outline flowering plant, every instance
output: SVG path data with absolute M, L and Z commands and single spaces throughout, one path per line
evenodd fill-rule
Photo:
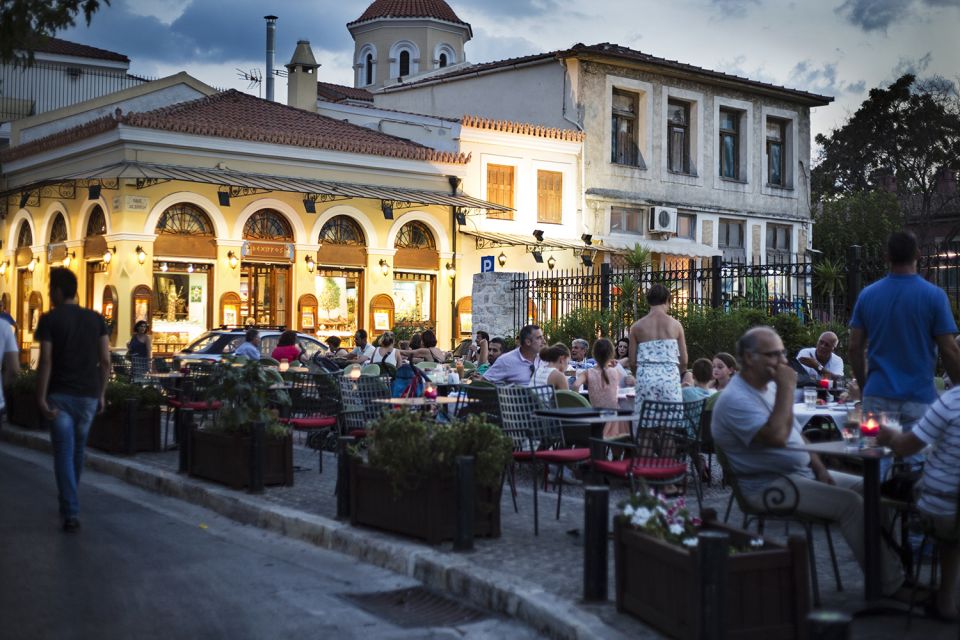
M 664 541 L 694 548 L 697 544 L 697 534 L 702 523 L 700 519 L 692 516 L 687 509 L 685 498 L 681 497 L 671 500 L 651 490 L 644 488 L 621 504 L 621 517 L 631 526 Z

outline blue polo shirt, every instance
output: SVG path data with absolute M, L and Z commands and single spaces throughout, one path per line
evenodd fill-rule
M 868 374 L 863 396 L 932 404 L 938 397 L 933 381 L 938 354 L 935 341 L 936 336 L 957 334 L 957 329 L 947 297 L 943 290 L 921 278 L 918 274 L 890 274 L 883 279 L 864 288 L 857 300 L 849 325 L 866 333 Z

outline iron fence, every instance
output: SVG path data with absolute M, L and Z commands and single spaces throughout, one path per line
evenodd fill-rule
M 757 309 L 772 315 L 785 313 L 794 314 L 804 323 L 811 321 L 846 323 L 860 289 L 887 274 L 887 265 L 881 256 L 863 254 L 859 247 L 852 247 L 846 261 L 836 265 L 793 256 L 763 263 L 729 262 L 718 256 L 711 259 L 690 259 L 684 268 L 655 269 L 615 268 L 603 263 L 598 270 L 563 270 L 520 274 L 513 280 L 514 324 L 517 330 L 526 323 L 549 324 L 576 317 L 584 311 L 604 313 L 603 324 L 610 327 L 610 335 L 622 335 L 644 309 L 643 294 L 652 284 L 663 283 L 671 292 L 671 305 L 676 313 L 708 308 L 738 309 L 743 308 Z M 918 264 L 918 271 L 923 277 L 945 290 L 956 313 L 960 310 L 960 245 L 925 247 Z
M 20 67 L 8 64 L 0 66 L 0 123 L 49 111 L 142 84 L 151 79 L 131 75 L 122 69 L 113 70 L 79 65 L 60 65 L 38 62 L 28 67 Z

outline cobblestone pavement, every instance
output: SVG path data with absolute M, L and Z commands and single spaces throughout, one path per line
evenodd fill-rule
M 498 539 L 477 539 L 472 554 L 457 554 L 486 569 L 492 568 L 521 577 L 568 601 L 571 607 L 581 607 L 627 635 L 643 637 L 660 637 L 646 626 L 629 616 L 618 614 L 612 602 L 614 597 L 612 548 L 610 555 L 610 604 L 582 604 L 582 538 L 584 495 L 583 486 L 564 485 L 560 520 L 555 519 L 557 493 L 551 483 L 548 492 L 540 492 L 540 536 L 533 536 L 533 503 L 532 476 L 522 470 L 518 473 L 518 512 L 514 511 L 508 486 L 504 489 L 501 510 L 502 537 Z M 301 468 L 295 474 L 293 487 L 268 487 L 258 499 L 279 505 L 330 518 L 336 516 L 336 457 L 330 453 L 323 453 L 323 473 L 317 473 L 318 453 L 306 447 L 295 435 L 294 463 Z M 864 607 L 862 573 L 837 529 L 833 529 L 843 585 L 842 593 L 836 590 L 824 532 L 815 531 L 815 546 L 823 608 L 853 612 Z M 854 625 L 854 638 L 924 638 L 957 640 L 957 626 L 942 624 L 915 615 L 909 631 L 905 616 L 884 615 L 857 619 Z M 175 473 L 177 469 L 178 452 L 136 454 L 135 460 Z M 704 508 L 714 508 L 722 519 L 730 494 L 729 490 L 715 483 L 705 489 Z M 628 487 L 610 486 L 611 518 L 617 510 L 616 505 L 628 496 Z M 785 532 L 783 523 L 770 523 L 765 531 L 768 538 L 783 539 Z M 729 521 L 739 526 L 743 515 L 734 507 Z M 453 554 L 451 543 L 445 543 L 435 548 L 438 553 Z M 713 478 L 719 478 L 722 474 L 714 461 Z M 691 488 L 690 507 L 696 510 L 696 502 Z M 794 526 L 792 533 L 802 534 L 802 529 Z

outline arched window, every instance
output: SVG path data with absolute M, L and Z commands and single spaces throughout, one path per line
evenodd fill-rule
M 404 50 L 400 52 L 399 59 L 399 77 L 402 77 L 410 75 L 410 51 Z
M 369 53 L 366 56 L 364 63 L 365 84 L 368 85 L 373 84 L 373 55 Z
M 350 217 L 343 215 L 339 215 L 332 218 L 324 224 L 320 232 L 318 241 L 320 244 L 362 246 L 366 245 L 364 233 L 358 223 Z
M 161 215 L 156 227 L 156 234 L 214 236 L 213 226 L 209 218 L 204 211 L 195 205 L 188 203 L 179 203 L 166 209 Z
M 51 227 L 49 241 L 50 244 L 62 243 L 67 240 L 67 226 L 63 214 L 58 214 L 54 220 Z
M 456 63 L 457 61 L 457 54 L 455 50 L 449 43 L 441 42 L 434 47 L 433 56 L 436 68 L 444 68 Z
M 276 241 L 281 242 L 294 240 L 292 230 L 287 220 L 277 211 L 269 209 L 264 209 L 256 212 L 248 219 L 244 226 L 243 233 L 244 239 L 253 240 Z
M 86 235 L 88 236 L 106 235 L 106 226 L 104 213 L 102 208 L 98 205 L 96 205 L 91 212 L 87 224 Z
M 432 233 L 424 223 L 417 221 L 411 221 L 401 227 L 398 233 L 395 244 L 396 248 L 428 249 L 433 250 L 437 249 L 435 239 Z
M 28 248 L 32 246 L 33 242 L 32 232 L 29 224 L 25 220 L 21 222 L 17 242 L 17 248 Z
M 441 53 L 439 57 L 438 63 L 438 67 L 441 68 L 445 68 L 448 64 L 447 54 L 445 53 Z
M 390 48 L 389 52 L 390 68 L 388 77 L 392 79 L 400 78 L 419 73 L 420 52 L 416 43 L 408 40 L 401 40 L 393 44 Z

